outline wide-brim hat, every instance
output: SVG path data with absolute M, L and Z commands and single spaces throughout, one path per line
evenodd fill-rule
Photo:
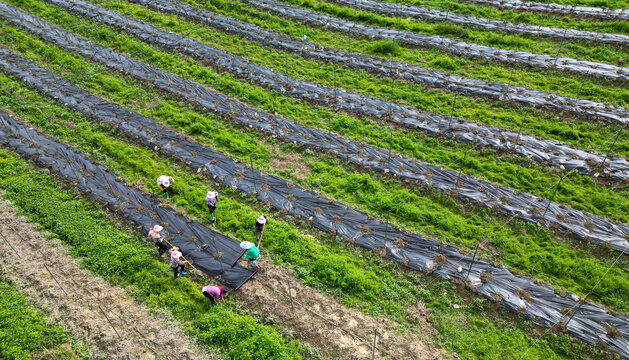
M 266 217 L 265 217 L 261 215 L 261 217 L 260 215 L 257 219 L 257 222 L 261 224 L 265 224 L 267 220 L 266 221 Z
M 156 224 L 156 226 L 155 224 L 152 230 L 158 232 L 162 231 L 163 229 L 163 227 L 159 225 Z
M 207 197 L 211 199 L 215 198 L 216 196 L 216 192 L 210 191 L 207 192 Z
M 162 181 L 162 185 L 165 187 L 168 187 L 170 185 L 170 181 L 167 179 Z
M 253 243 L 246 241 L 244 241 L 240 243 L 240 247 L 244 249 L 249 249 L 253 247 L 254 245 Z
M 182 253 L 178 251 L 173 251 L 171 254 L 171 260 L 178 259 L 182 256 Z

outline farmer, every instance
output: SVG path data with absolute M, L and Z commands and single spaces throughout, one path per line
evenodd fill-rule
M 167 200 L 169 198 L 168 191 L 167 193 L 167 188 L 171 186 L 170 185 L 175 183 L 174 179 L 170 176 L 162 175 L 157 178 L 157 184 L 162 190 L 166 196 Z
M 255 226 L 255 234 L 257 243 L 259 244 L 260 239 L 262 236 L 264 232 L 264 228 L 267 221 L 267 217 L 262 215 L 257 218 Z
M 218 199 L 218 192 L 210 191 L 208 191 L 206 195 L 206 203 L 212 220 L 216 225 L 215 212 Z
M 260 255 L 260 253 L 256 246 L 252 243 L 247 241 L 244 241 L 240 243 L 240 247 L 247 250 L 244 255 L 243 260 L 248 260 L 252 266 L 255 270 L 259 269 L 259 267 L 256 262 Z
M 216 305 L 219 299 L 222 300 L 223 304 L 225 304 L 225 299 L 224 301 L 223 295 L 227 293 L 227 289 L 225 291 L 223 286 L 210 286 L 208 285 L 204 287 L 203 286 L 202 291 L 203 295 L 211 301 L 212 305 Z
M 162 226 L 156 224 L 154 227 L 149 230 L 149 235 L 152 241 L 157 245 L 158 249 L 158 256 L 161 257 L 168 250 L 168 246 L 164 240 L 161 236 L 160 232 L 164 229 L 163 228 Z
M 180 252 L 178 247 L 173 247 L 170 251 L 171 256 L 170 265 L 174 272 L 174 277 L 176 278 L 182 275 L 186 275 L 186 272 L 182 271 L 185 269 L 185 261 L 181 261 L 182 253 Z

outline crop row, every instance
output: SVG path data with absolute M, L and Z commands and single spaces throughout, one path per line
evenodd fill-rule
M 550 3 L 527 1 L 526 2 L 515 0 L 466 0 L 476 4 L 492 6 L 507 10 L 522 11 L 536 12 L 548 14 L 553 16 L 558 15 L 578 17 L 587 17 L 598 18 L 604 20 L 629 20 L 629 9 L 619 9 L 579 6 Z
M 599 172 L 619 181 L 629 181 L 629 162 L 619 157 L 611 157 L 576 149 L 554 142 L 502 129 L 464 122 L 457 119 L 449 119 L 390 102 L 364 96 L 303 81 L 283 75 L 192 39 L 180 36 L 134 20 L 107 9 L 78 0 L 48 0 L 48 1 L 78 14 L 124 31 L 140 39 L 167 49 L 176 50 L 200 60 L 210 65 L 229 72 L 238 77 L 252 81 L 259 85 L 284 94 L 324 105 L 334 106 L 350 113 L 356 113 L 396 123 L 420 131 L 432 137 L 439 136 L 460 141 L 470 145 L 479 145 L 505 151 L 510 151 L 538 162 L 547 162 L 568 171 L 574 170 L 589 175 Z M 601 169 L 603 162 L 609 165 Z
M 426 19 L 430 20 L 450 22 L 465 27 L 477 27 L 492 31 L 497 31 L 527 35 L 544 36 L 567 40 L 578 40 L 598 42 L 619 45 L 629 45 L 629 36 L 625 35 L 557 28 L 527 25 L 487 19 L 453 13 L 446 11 L 401 4 L 372 0 L 363 0 L 359 2 L 344 0 L 330 0 L 330 2 L 352 7 L 361 10 L 375 12 L 391 16 L 398 16 L 408 18 Z
M 545 109 L 557 113 L 567 113 L 593 120 L 602 120 L 616 122 L 629 118 L 629 110 L 588 100 L 572 98 L 503 83 L 489 82 L 456 76 L 424 68 L 411 64 L 353 52 L 349 52 L 328 47 L 272 31 L 180 2 L 165 0 L 150 1 L 144 0 L 131 0 L 134 2 L 167 13 L 178 15 L 231 34 L 237 35 L 263 45 L 304 57 L 327 63 L 331 62 L 345 67 L 358 69 L 378 75 L 415 83 L 434 88 L 442 89 L 466 95 L 513 102 L 522 105 Z
M 564 71 L 621 81 L 629 80 L 629 70 L 625 68 L 603 63 L 522 51 L 500 49 L 489 46 L 470 43 L 441 36 L 417 33 L 366 25 L 334 17 L 272 0 L 242 0 L 243 2 L 297 21 L 356 36 L 390 40 L 409 45 L 436 49 L 462 56 L 513 64 L 518 64 L 545 69 Z
M 152 216 L 144 215 L 152 201 L 139 191 L 123 183 L 119 177 L 104 166 L 96 163 L 87 156 L 77 152 L 66 145 L 58 142 L 31 128 L 27 128 L 4 112 L 0 112 L 0 122 L 5 130 L 0 135 L 5 146 L 55 173 L 66 182 L 71 184 L 128 222 L 143 226 L 143 233 L 152 224 L 159 221 L 159 216 L 167 215 L 163 219 L 176 220 L 175 210 L 153 205 L 153 210 L 161 214 Z M 221 331 L 221 339 L 212 338 L 210 342 L 216 342 L 234 358 L 253 359 L 273 354 L 275 358 L 291 359 L 295 356 L 299 357 L 296 344 L 286 342 L 273 330 L 267 326 L 255 324 L 250 317 L 243 316 L 221 307 L 220 310 L 211 311 L 209 318 L 223 318 L 221 322 L 230 321 L 243 327 L 239 332 Z M 173 224 L 164 222 L 173 231 L 172 240 L 186 251 L 186 256 L 200 260 L 193 265 L 214 275 L 220 275 L 229 284 L 233 285 L 239 283 L 238 277 L 244 277 L 248 279 L 251 274 L 247 269 L 235 267 L 226 272 L 220 271 L 221 265 L 214 257 L 198 250 L 196 245 L 189 238 L 177 240 L 179 230 L 185 231 L 189 223 L 184 219 Z M 149 265 L 142 272 L 153 271 L 153 275 L 147 279 L 143 275 L 141 280 L 147 285 L 154 279 L 168 276 L 163 265 L 161 271 L 156 271 L 156 261 L 151 259 L 147 251 L 133 250 L 119 242 L 119 246 L 125 247 L 124 256 L 118 256 L 120 263 L 133 259 L 133 266 L 137 269 L 142 265 Z M 221 325 L 208 323 L 208 316 L 202 318 L 194 325 L 203 329 L 208 327 L 217 332 Z M 208 233 L 214 233 L 209 239 L 220 240 L 220 235 L 206 228 L 205 233 L 197 233 L 200 239 L 207 239 Z M 100 241 L 107 241 L 109 249 L 114 247 L 110 238 L 98 236 Z M 187 282 L 187 289 L 180 294 L 190 296 L 190 283 Z M 195 226 L 193 222 L 189 230 L 200 231 L 201 225 Z M 76 231 L 83 230 L 82 223 L 78 222 Z M 94 242 L 94 228 L 91 232 L 90 242 Z M 258 348 L 248 349 L 251 343 L 257 344 Z M 134 203 L 141 206 L 137 208 L 125 205 Z M 73 217 L 78 215 L 70 211 L 67 216 Z M 126 268 L 120 267 L 114 271 L 124 271 Z M 80 236 L 78 240 L 85 241 L 85 236 Z M 211 269 L 205 266 L 212 262 Z M 123 199 L 122 195 L 130 196 Z M 219 249 L 225 250 L 225 245 Z
M 236 123 L 261 131 L 289 142 L 331 153 L 341 159 L 347 160 L 359 166 L 382 173 L 388 173 L 422 186 L 430 186 L 448 193 L 456 198 L 519 217 L 524 221 L 541 224 L 566 231 L 579 240 L 590 240 L 601 245 L 606 244 L 620 251 L 625 251 L 627 240 L 620 234 L 629 233 L 624 224 L 614 224 L 597 216 L 562 207 L 531 195 L 461 175 L 453 171 L 420 163 L 408 158 L 392 157 L 390 153 L 315 129 L 306 127 L 250 107 L 196 84 L 138 62 L 57 28 L 15 8 L 5 4 L 1 6 L 5 18 L 52 42 L 138 79 L 154 84 L 157 88 L 185 99 L 199 107 L 209 109 L 221 116 L 227 116 Z
M 259 190 L 263 199 L 291 214 L 305 217 L 311 214 L 313 225 L 326 231 L 345 236 L 357 236 L 354 243 L 372 249 L 384 249 L 385 256 L 418 270 L 427 271 L 438 277 L 453 280 L 464 278 L 458 266 L 463 266 L 470 269 L 468 275 L 474 289 L 489 299 L 500 301 L 501 305 L 512 311 L 520 313 L 543 326 L 549 327 L 568 319 L 561 313 L 564 308 L 575 308 L 578 304 L 571 295 L 564 298 L 558 297 L 550 287 L 536 285 L 531 278 L 513 276 L 505 267 L 494 268 L 486 261 L 474 261 L 471 254 L 463 255 L 454 247 L 442 247 L 438 242 L 391 229 L 377 220 L 370 220 L 365 214 L 347 209 L 345 205 L 314 197 L 278 178 L 261 176 L 259 172 L 247 171 L 243 166 L 223 157 L 213 158 L 216 154 L 202 149 L 200 145 L 189 142 L 166 131 L 158 133 L 164 136 L 155 137 L 155 133 L 161 126 L 155 127 L 151 120 L 134 115 L 115 105 L 104 103 L 97 98 L 82 97 L 80 102 L 63 95 L 66 93 L 82 95 L 77 88 L 69 87 L 44 72 L 30 77 L 31 82 L 44 80 L 48 85 L 47 95 L 73 106 L 82 107 L 85 112 L 91 111 L 93 116 L 113 110 L 114 116 L 110 114 L 100 116 L 108 119 L 133 138 L 144 135 L 144 142 L 151 147 L 149 140 L 154 139 L 155 149 L 170 148 L 165 153 L 175 154 L 185 163 L 194 168 L 203 164 L 219 164 L 210 168 L 214 177 L 223 175 L 220 182 L 249 194 L 254 193 L 257 179 L 263 178 L 265 183 Z M 17 146 L 17 152 L 28 152 L 20 147 L 29 148 L 36 144 L 42 145 L 44 149 L 37 148 L 29 150 L 41 153 L 37 160 L 46 162 L 46 140 L 36 139 L 32 133 L 25 136 L 32 142 L 26 142 L 17 138 L 10 140 L 8 146 Z M 579 325 L 580 318 L 575 317 L 573 321 L 567 323 L 567 329 L 572 335 L 582 333 L 583 324 Z M 598 341 L 605 341 L 614 349 L 617 341 L 587 336 L 582 338 L 593 345 Z M 596 314 L 600 319 L 601 313 L 592 303 L 582 307 L 582 314 Z M 538 309 L 549 309 L 554 304 L 561 304 L 550 318 Z M 109 206 L 116 211 L 125 213 L 125 209 L 114 205 L 118 198 L 112 195 Z M 124 185 L 115 183 L 115 175 L 108 173 L 114 186 L 134 192 Z M 534 295 L 526 298 L 530 305 L 526 305 L 521 298 L 522 291 Z M 360 229 L 348 224 L 347 221 L 363 223 Z M 611 317 L 604 323 L 617 325 L 616 321 Z M 60 169 L 64 176 L 75 169 Z M 76 158 L 71 164 L 84 168 Z M 82 190 L 94 188 L 94 184 L 86 184 Z M 105 176 L 89 176 L 88 179 L 103 179 Z M 112 188 L 107 190 L 113 194 L 122 189 Z M 87 174 L 95 173 L 96 169 L 86 168 Z M 320 217 L 317 211 L 310 213 L 311 209 L 322 209 Z M 91 191 L 91 197 L 99 196 L 98 191 Z M 48 153 L 51 161 L 59 156 Z M 134 214 L 134 207 L 129 207 L 127 212 Z M 127 220 L 137 222 L 132 214 Z M 483 273 L 491 275 L 483 280 Z M 63 158 L 66 151 L 59 151 Z

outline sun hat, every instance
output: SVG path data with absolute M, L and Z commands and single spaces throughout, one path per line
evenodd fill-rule
M 261 217 L 260 215 L 257 219 L 257 222 L 261 224 L 265 224 L 266 222 L 266 217 L 261 215 Z
M 154 231 L 159 232 L 163 230 L 163 227 L 157 224 L 151 229 Z
M 171 254 L 171 260 L 179 259 L 182 255 L 182 253 L 178 251 L 173 251 Z
M 211 199 L 215 198 L 217 193 L 212 191 L 208 191 L 207 194 L 207 196 L 206 197 Z
M 171 182 L 167 179 L 162 181 L 162 185 L 165 187 L 169 187 L 170 183 Z
M 253 243 L 246 241 L 244 241 L 240 243 L 240 247 L 244 249 L 249 249 L 253 247 L 254 245 Z

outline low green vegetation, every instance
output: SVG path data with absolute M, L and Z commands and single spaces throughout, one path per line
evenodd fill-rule
M 6 360 L 27 360 L 40 353 L 46 352 L 45 358 L 54 358 L 51 356 L 61 356 L 65 359 L 77 360 L 88 358 L 85 356 L 78 356 L 77 352 L 82 353 L 84 349 L 83 345 L 70 338 L 65 329 L 59 325 L 53 323 L 45 313 L 29 304 L 25 296 L 7 281 L 0 272 L 0 358 Z M 40 355 L 35 358 L 42 358 Z
M 514 23 L 519 23 L 540 26 L 574 29 L 598 32 L 608 33 L 629 34 L 629 23 L 622 21 L 603 21 L 595 19 L 581 19 L 565 16 L 560 16 L 548 15 L 530 12 L 518 12 L 510 10 L 501 10 L 492 7 L 473 4 L 473 2 L 444 0 L 386 0 L 384 1 L 444 10 L 454 13 L 462 14 Z
M 245 84 L 225 75 L 219 75 L 199 66 L 192 60 L 184 61 L 173 55 L 169 55 L 125 37 L 118 39 L 110 39 L 103 44 L 113 46 L 124 52 L 131 51 L 142 59 L 174 73 L 185 73 L 186 78 L 192 78 L 246 101 L 286 116 L 303 124 L 341 133 L 358 141 L 365 141 L 376 146 L 386 147 L 391 135 L 386 128 L 372 121 L 353 119 L 343 115 L 336 115 L 330 111 L 312 107 L 292 99 L 283 99 L 280 94 L 266 91 L 257 87 Z M 42 44 L 20 30 L 16 29 L 2 40 L 7 46 L 19 48 L 29 54 L 36 52 L 35 58 L 58 64 L 57 72 L 107 97 L 113 92 L 115 101 L 129 99 L 129 95 L 119 91 L 134 85 L 121 83 L 107 75 L 109 71 L 59 49 Z M 529 168 L 528 160 L 518 157 L 507 157 L 497 160 L 494 151 L 483 152 L 471 150 L 466 158 L 465 173 L 483 177 L 495 182 L 537 195 L 549 197 L 559 177 L 544 167 Z M 600 215 L 613 218 L 619 221 L 629 222 L 626 216 L 629 205 L 629 197 L 624 192 L 609 192 L 586 177 L 573 173 L 565 178 L 554 200 Z M 455 170 L 459 170 L 467 146 L 450 144 L 454 149 L 450 150 L 435 138 L 423 138 L 414 132 L 396 132 L 395 140 L 391 145 L 393 149 L 407 156 L 414 157 L 426 162 L 449 167 Z M 107 30 L 100 28 L 98 33 L 101 40 Z M 98 40 L 97 36 L 86 30 L 85 34 Z M 85 76 L 86 72 L 95 76 Z
M 446 22 L 437 22 L 388 16 L 373 12 L 359 10 L 329 2 L 313 0 L 283 0 L 285 3 L 356 22 L 375 26 L 419 33 L 438 35 L 473 43 L 499 48 L 523 51 L 554 56 L 558 55 L 565 57 L 622 65 L 629 61 L 629 53 L 620 47 L 591 42 L 559 40 L 537 36 L 525 36 L 517 34 L 507 34 L 503 32 L 491 31 L 473 27 L 468 27 Z

